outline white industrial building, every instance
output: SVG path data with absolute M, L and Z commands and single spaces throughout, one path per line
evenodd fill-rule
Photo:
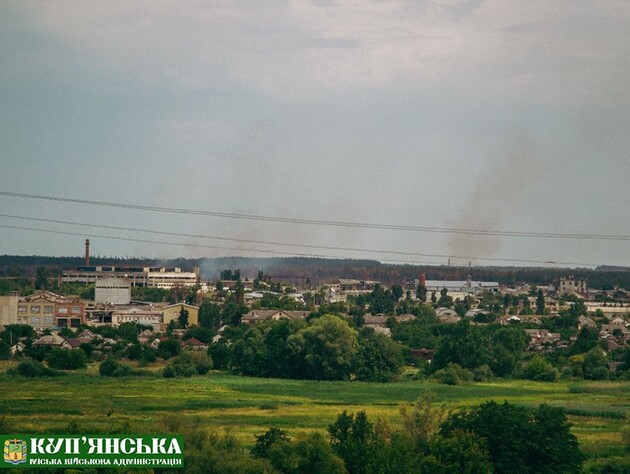
M 95 304 L 102 304 L 125 305 L 130 304 L 131 298 L 131 284 L 129 280 L 124 278 L 103 278 L 97 280 L 95 286 Z

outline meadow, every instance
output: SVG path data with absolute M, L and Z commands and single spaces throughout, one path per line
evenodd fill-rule
M 15 434 L 80 432 L 91 433 L 114 432 L 151 433 L 184 430 L 199 426 L 216 433 L 230 433 L 250 447 L 254 442 L 254 437 L 272 427 L 282 428 L 292 435 L 325 430 L 342 411 L 354 412 L 365 410 L 372 421 L 380 418 L 395 426 L 399 418 L 399 405 L 417 400 L 424 392 L 431 392 L 435 402 L 454 410 L 474 406 L 491 399 L 529 406 L 545 403 L 565 408 L 582 449 L 589 458 L 626 455 L 621 433 L 628 422 L 626 418 L 630 409 L 630 382 L 563 381 L 554 383 L 531 382 L 519 380 L 498 380 L 459 386 L 442 385 L 424 381 L 405 380 L 393 383 L 333 382 L 255 378 L 217 373 L 202 377 L 170 379 L 158 378 L 106 378 L 96 375 L 93 367 L 85 371 L 55 378 L 39 379 L 14 378 L 0 371 L 0 428 Z

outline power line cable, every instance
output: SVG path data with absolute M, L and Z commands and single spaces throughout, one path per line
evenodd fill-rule
M 486 236 L 518 237 L 525 238 L 539 238 L 595 240 L 630 241 L 630 235 L 556 233 L 473 229 L 400 225 L 392 224 L 364 223 L 344 221 L 336 221 L 270 216 L 224 212 L 161 207 L 104 201 L 99 201 L 38 195 L 0 191 L 0 195 L 19 198 L 34 199 L 127 209 L 166 213 L 188 215 L 192 215 L 282 223 L 337 227 L 423 232 Z
M 397 251 L 393 250 L 380 250 L 360 248 L 328 246 L 265 241 L 193 234 L 188 234 L 162 231 L 134 228 L 103 225 L 82 223 L 49 219 L 0 214 L 1 217 L 41 222 L 97 228 L 112 230 L 119 230 L 152 234 L 202 239 L 218 240 L 253 244 L 272 245 L 286 247 L 305 248 L 325 250 L 347 251 L 380 254 L 389 254 L 403 256 L 413 256 L 470 260 L 493 261 L 501 261 L 527 263 L 549 263 L 544 261 L 513 258 L 498 258 L 463 256 L 425 253 Z
M 1 228 L 42 232 L 63 235 L 70 235 L 126 241 L 185 247 L 193 247 L 237 251 L 258 252 L 281 255 L 321 258 L 342 258 L 344 257 L 322 254 L 312 254 L 293 252 L 286 252 L 274 250 L 255 248 L 249 249 L 188 243 L 169 242 L 141 239 L 108 236 L 42 229 L 18 226 L 0 225 Z M 538 264 L 553 265 L 596 266 L 598 264 L 586 263 L 503 258 L 475 257 L 417 253 L 408 253 L 396 251 L 381 251 L 368 249 L 301 245 L 297 244 L 287 244 L 288 246 L 334 250 L 364 252 L 379 254 L 389 254 L 470 260 L 498 261 L 503 262 L 534 263 Z M 216 237 L 156 231 L 152 231 L 119 227 L 72 223 L 74 225 L 78 225 L 116 230 L 121 230 L 152 233 L 182 237 L 215 239 Z M 240 239 L 217 238 L 223 240 L 231 240 L 246 243 L 255 243 L 269 245 L 285 245 L 283 244 Z M 388 262 L 426 264 L 426 262 L 414 262 L 407 260 L 397 260 L 387 259 Z M 29 220 L 64 223 L 68 222 L 34 218 L 24 218 Z M 431 264 L 441 264 L 436 261 Z

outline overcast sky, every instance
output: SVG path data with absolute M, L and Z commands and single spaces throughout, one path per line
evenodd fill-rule
M 564 265 L 591 264 L 630 265 L 630 9 L 627 0 L 484 1 L 480 0 L 386 1 L 105 1 L 3 1 L 0 5 L 0 192 L 285 218 L 526 233 L 528 238 L 310 225 L 164 213 L 0 195 L 0 253 L 27 255 L 82 255 L 84 238 L 90 237 L 93 254 L 105 256 L 188 257 L 231 255 L 275 255 L 267 251 L 427 263 L 494 264 L 557 262 Z M 307 248 L 136 232 L 5 217 L 15 216 L 104 226 L 311 246 Z M 615 235 L 627 240 L 539 238 L 530 233 Z M 181 243 L 165 245 L 106 237 Z M 6 226 L 50 230 L 66 234 L 11 228 Z M 324 249 L 316 247 L 375 250 L 381 252 Z

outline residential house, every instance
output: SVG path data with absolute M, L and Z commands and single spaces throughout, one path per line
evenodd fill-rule
M 412 314 L 401 314 L 403 315 L 398 315 L 394 316 L 394 320 L 398 323 L 412 321 L 416 319 L 416 316 Z
M 24 343 L 20 341 L 10 347 L 10 352 L 12 356 L 16 356 L 15 355 L 23 352 L 26 347 Z
M 269 320 L 278 320 L 282 319 L 299 320 L 303 320 L 311 313 L 308 311 L 300 311 L 278 310 L 253 310 L 241 317 L 241 322 L 248 324 Z
M 191 338 L 186 340 L 182 342 L 182 348 L 186 349 L 204 351 L 208 350 L 209 347 L 208 344 L 202 342 L 195 338 Z
M 549 351 L 563 346 L 560 333 L 552 333 L 546 329 L 525 329 L 524 331 L 529 337 L 528 349 L 541 352 L 545 351 Z
M 578 330 L 585 328 L 593 329 L 597 327 L 597 325 L 595 321 L 589 317 L 587 316 L 583 316 L 583 315 L 578 318 Z
M 71 344 L 64 338 L 56 334 L 51 334 L 49 335 L 45 335 L 33 342 L 33 346 L 45 346 L 59 348 L 68 349 L 72 348 Z
M 145 329 L 138 335 L 138 339 L 140 343 L 147 343 L 149 342 L 155 338 L 155 333 L 149 329 Z
M 435 311 L 437 318 L 440 322 L 447 324 L 454 324 L 460 321 L 461 317 L 453 310 L 448 308 L 442 307 L 437 307 Z

